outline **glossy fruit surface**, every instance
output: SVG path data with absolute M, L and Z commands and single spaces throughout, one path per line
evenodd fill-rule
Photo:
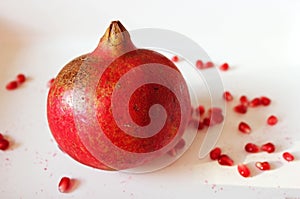
M 93 52 L 74 59 L 63 68 L 55 79 L 49 91 L 47 105 L 47 112 L 49 127 L 60 148 L 76 160 L 86 165 L 97 168 L 107 170 L 115 169 L 119 170 L 137 167 L 146 163 L 170 151 L 180 140 L 188 123 L 191 107 L 188 89 L 183 77 L 173 62 L 164 56 L 154 51 L 145 49 L 139 49 L 134 46 L 127 31 L 120 22 L 114 20 L 101 39 L 99 45 Z

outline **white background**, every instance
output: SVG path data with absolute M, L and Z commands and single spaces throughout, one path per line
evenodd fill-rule
M 9 138 L 12 143 L 11 149 L 4 152 L 0 151 L 0 198 L 178 198 L 224 198 L 230 196 L 248 198 L 300 198 L 300 148 L 299 107 L 300 97 L 299 93 L 300 63 L 299 59 L 300 45 L 300 2 L 295 0 L 253 1 L 157 1 L 73 1 L 69 0 L 35 1 L 1 0 L 0 5 L 0 132 Z M 61 68 L 74 57 L 93 50 L 111 20 L 120 20 L 129 30 L 147 27 L 168 29 L 184 34 L 201 45 L 216 63 L 228 62 L 232 67 L 231 71 L 221 73 L 224 83 L 224 87 L 234 93 L 235 97 L 246 93 L 249 97 L 266 95 L 272 98 L 272 106 L 251 111 L 243 118 L 257 127 L 249 137 L 239 135 L 235 129 L 240 117 L 232 112 L 229 104 L 224 130 L 217 144 L 238 162 L 252 164 L 259 160 L 271 161 L 273 169 L 267 172 L 259 172 L 253 168 L 253 177 L 244 180 L 237 172 L 236 167 L 222 167 L 206 158 L 201 160 L 197 160 L 197 152 L 203 135 L 199 134 L 190 150 L 176 163 L 162 170 L 152 173 L 138 175 L 115 172 L 106 172 L 88 168 L 79 164 L 61 152 L 51 138 L 45 115 L 45 105 L 47 93 L 47 81 L 56 75 Z M 260 144 L 272 140 L 278 148 L 275 153 L 270 155 L 263 153 L 248 156 L 242 149 L 244 144 L 250 140 Z M 65 175 L 75 178 L 79 182 L 71 193 L 62 194 L 57 191 L 57 184 L 60 178 Z M 11 92 L 5 91 L 5 85 L 21 71 L 31 78 L 18 90 Z M 279 124 L 273 127 L 265 126 L 265 118 L 271 114 L 279 115 Z M 283 151 L 292 151 L 296 157 L 296 161 L 289 163 L 282 160 L 281 155 Z

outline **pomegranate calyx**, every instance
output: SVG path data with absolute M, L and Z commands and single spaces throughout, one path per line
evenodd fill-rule
M 112 21 L 110 25 L 103 36 L 100 41 L 101 43 L 106 42 L 110 45 L 115 46 L 117 46 L 126 41 L 130 41 L 130 36 L 128 32 L 124 26 L 122 25 L 120 21 Z

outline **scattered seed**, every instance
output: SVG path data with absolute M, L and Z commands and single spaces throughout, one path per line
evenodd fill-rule
M 240 98 L 240 103 L 245 106 L 248 106 L 249 104 L 248 98 L 244 95 L 243 94 Z
M 204 68 L 210 68 L 214 66 L 214 63 L 210 61 L 209 61 L 204 64 Z
M 270 105 L 271 101 L 268 97 L 264 96 L 263 95 L 260 99 L 260 101 L 263 106 L 267 106 Z
M 210 118 L 207 117 L 203 119 L 203 124 L 206 126 L 210 126 L 211 120 L 210 122 Z
M 263 162 L 256 162 L 255 165 L 258 169 L 265 171 L 266 170 L 270 170 L 271 167 L 270 166 L 269 162 L 265 162 L 267 161 Z
M 218 163 L 221 165 L 227 166 L 231 166 L 235 163 L 234 162 L 228 155 L 224 154 L 223 154 L 221 155 L 220 155 L 218 159 Z
M 256 107 L 262 104 L 261 103 L 261 102 L 259 98 L 255 98 L 253 99 L 249 102 L 249 106 L 252 107 Z
M 272 115 L 268 117 L 267 122 L 269 125 L 273 126 L 274 125 L 278 122 L 278 118 L 276 116 Z
M 61 179 L 59 183 L 58 188 L 61 193 L 65 193 L 69 191 L 70 187 L 71 181 L 69 177 L 65 177 L 61 178 Z
M 204 62 L 203 64 L 202 60 L 197 60 L 196 63 L 196 67 L 199 69 L 203 69 L 204 67 Z
M 234 107 L 234 111 L 237 113 L 243 114 L 247 113 L 247 106 L 243 105 L 244 104 L 240 104 Z
M 210 156 L 211 160 L 218 160 L 221 154 L 221 149 L 218 147 L 214 148 L 212 151 L 211 149 Z
M 0 150 L 4 150 L 3 151 L 7 149 L 8 149 L 9 145 L 9 141 L 4 138 L 0 139 Z
M 178 62 L 179 61 L 179 57 L 177 56 L 173 56 L 172 59 L 173 62 Z
M 238 128 L 240 132 L 245 133 L 247 134 L 251 132 L 251 128 L 248 124 L 244 122 L 240 122 Z
M 269 142 L 269 143 L 264 144 L 261 146 L 261 150 L 266 152 L 271 153 L 275 151 L 275 145 L 273 143 Z
M 201 105 L 198 107 L 198 108 L 200 115 L 203 115 L 205 112 L 205 107 Z
M 229 67 L 228 63 L 224 63 L 218 68 L 223 71 L 227 71 L 229 68 Z
M 52 85 L 55 79 L 56 78 L 53 78 L 49 80 L 47 86 L 50 88 Z
M 294 156 L 289 152 L 284 152 L 282 155 L 285 160 L 289 162 L 294 160 Z
M 232 95 L 229 91 L 225 91 L 223 94 L 223 98 L 227 101 L 232 101 L 233 100 L 233 96 Z
M 242 176 L 246 178 L 250 176 L 250 174 L 251 174 L 249 169 L 247 165 L 243 164 L 239 164 L 237 167 L 238 171 L 240 174 Z
M 15 90 L 18 86 L 18 82 L 16 81 L 12 81 L 10 82 L 6 85 L 6 89 L 9 90 Z
M 255 153 L 259 152 L 259 147 L 255 144 L 251 143 L 247 143 L 244 148 L 245 150 L 246 151 L 250 153 Z
M 18 74 L 16 78 L 17 78 L 17 82 L 20 83 L 24 83 L 26 80 L 26 76 L 23 74 Z

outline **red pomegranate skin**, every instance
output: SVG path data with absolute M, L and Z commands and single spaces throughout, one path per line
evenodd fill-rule
M 126 99 L 121 97 L 113 105 L 112 100 L 113 92 L 119 89 L 123 89 L 123 92 L 132 92 L 126 85 L 132 84 L 139 79 L 151 79 L 153 75 L 162 76 L 166 76 L 165 72 L 159 70 L 152 73 L 145 73 L 133 79 L 128 80 L 125 85 L 120 85 L 118 82 L 127 72 L 137 69 L 144 64 L 161 64 L 180 73 L 174 63 L 164 56 L 154 51 L 143 49 L 137 49 L 132 43 L 128 33 L 120 22 L 112 22 L 95 51 L 77 58 L 68 63 L 59 73 L 49 91 L 47 103 L 47 114 L 49 126 L 53 136 L 61 149 L 66 153 L 79 162 L 88 166 L 104 170 L 115 170 L 131 168 L 141 165 L 157 157 L 157 154 L 151 153 L 161 149 L 175 140 L 179 141 L 184 132 L 180 125 L 184 127 L 188 124 L 190 109 L 191 111 L 188 89 L 183 77 L 170 74 L 166 80 L 169 84 L 173 84 L 175 88 L 180 88 L 180 95 L 183 103 L 181 104 L 173 92 L 166 87 L 156 83 L 149 83 L 141 86 L 132 93 L 129 101 L 127 105 L 131 119 L 139 126 L 146 126 L 151 123 L 149 112 L 151 106 L 158 104 L 163 106 L 167 115 L 163 128 L 153 136 L 144 138 L 132 136 L 118 127 L 113 114 L 112 106 L 126 106 Z M 90 107 L 86 110 L 81 110 L 81 106 L 76 103 L 79 98 L 87 99 L 95 112 L 96 123 L 91 121 L 87 113 Z M 110 142 L 121 150 L 129 152 L 129 155 L 125 155 L 121 152 L 117 150 L 110 150 L 105 141 L 100 135 L 99 126 Z M 79 135 L 77 122 L 80 121 L 88 121 L 86 136 Z M 122 112 L 118 112 L 118 117 L 121 123 L 126 120 L 126 115 Z M 83 92 L 82 96 L 74 95 L 74 89 L 83 88 Z M 90 84 L 96 84 L 95 91 L 91 94 L 89 87 L 85 88 L 85 86 Z M 135 154 L 148 154 L 144 158 L 136 157 Z M 135 132 L 137 127 L 127 128 L 130 132 Z M 175 145 L 169 145 L 164 151 L 168 151 Z

